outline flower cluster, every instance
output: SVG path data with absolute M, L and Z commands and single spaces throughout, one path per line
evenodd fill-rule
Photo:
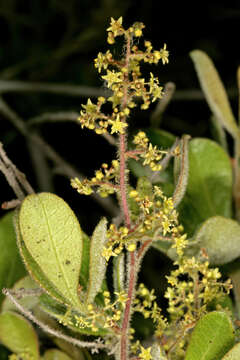
M 108 33 L 108 44 L 114 44 L 116 36 L 124 36 L 127 45 L 126 54 L 123 59 L 114 59 L 113 55 L 109 50 L 104 54 L 100 52 L 94 62 L 96 67 L 100 73 L 105 72 L 101 77 L 105 82 L 107 87 L 112 90 L 112 95 L 106 99 L 99 97 L 95 105 L 89 98 L 87 104 L 82 106 L 79 119 L 81 126 L 93 130 L 98 134 L 103 134 L 107 132 L 109 126 L 111 134 L 123 134 L 127 127 L 126 118 L 130 115 L 131 109 L 137 106 L 136 97 L 142 98 L 143 103 L 141 109 L 147 109 L 151 103 L 162 97 L 163 93 L 162 88 L 159 84 L 159 80 L 150 73 L 150 78 L 148 81 L 141 77 L 140 62 L 151 63 L 157 64 L 161 59 L 164 64 L 168 62 L 168 52 L 165 44 L 162 50 L 154 50 L 150 42 L 146 41 L 144 44 L 145 48 L 143 52 L 136 45 L 132 45 L 134 37 L 141 38 L 144 25 L 139 22 L 133 24 L 130 28 L 125 30 L 122 25 L 122 17 L 115 21 L 112 17 L 110 27 L 107 29 Z M 105 102 L 110 102 L 113 110 L 112 113 L 106 115 L 102 109 Z
M 152 145 L 146 135 L 143 131 L 139 131 L 135 137 L 134 136 L 133 142 L 136 146 L 136 148 L 135 155 L 139 154 L 141 158 L 143 158 L 144 159 L 143 164 L 144 166 L 147 165 L 154 171 L 160 171 L 162 167 L 159 163 L 159 162 L 162 158 L 162 156 L 168 152 L 160 150 L 157 147 Z
M 171 315 L 172 320 L 182 320 L 185 324 L 197 321 L 207 310 L 207 305 L 213 301 L 222 298 L 224 294 L 229 293 L 231 286 L 230 279 L 225 282 L 220 282 L 221 275 L 218 268 L 209 268 L 209 262 L 205 261 L 203 262 L 193 257 L 191 258 L 183 258 L 182 260 L 175 263 L 179 267 L 170 274 L 167 278 L 170 285 L 167 290 L 165 296 L 169 301 L 169 306 L 168 311 Z
M 135 251 L 137 247 L 137 243 L 145 240 L 150 237 L 152 241 L 162 239 L 167 235 L 170 236 L 173 242 L 185 236 L 181 235 L 182 227 L 178 223 L 177 213 L 174 208 L 172 198 L 166 197 L 158 186 L 152 187 L 151 183 L 146 178 L 141 178 L 138 183 L 137 189 L 130 190 L 129 195 L 130 208 L 132 209 L 132 217 L 135 221 L 131 229 L 124 227 L 117 228 L 115 224 L 111 224 L 107 233 L 108 241 L 103 252 L 103 255 L 108 261 L 111 256 L 118 256 L 124 247 L 129 251 Z
M 94 177 L 90 179 L 85 179 L 81 181 L 77 178 L 72 179 L 71 182 L 72 187 L 76 189 L 80 194 L 88 195 L 92 194 L 94 187 L 97 187 L 97 191 L 101 197 L 106 197 L 111 194 L 112 194 L 118 190 L 118 186 L 115 181 L 118 175 L 119 169 L 119 160 L 113 160 L 110 167 L 105 163 L 102 164 L 101 169 L 96 171 Z
M 115 301 L 111 303 L 110 293 L 107 291 L 103 291 L 104 306 L 100 307 L 95 304 L 88 304 L 86 310 L 83 315 L 78 313 L 74 310 L 68 309 L 65 314 L 58 319 L 60 323 L 71 328 L 77 328 L 81 329 L 86 328 L 90 330 L 94 333 L 100 332 L 107 331 L 118 333 L 119 331 L 120 321 L 122 317 L 123 310 L 125 307 L 127 299 L 127 295 L 124 291 L 119 292 L 115 292 Z

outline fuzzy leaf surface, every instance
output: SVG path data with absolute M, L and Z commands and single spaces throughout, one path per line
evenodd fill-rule
M 175 181 L 176 185 L 175 190 L 173 195 L 173 199 L 174 207 L 177 207 L 180 203 L 183 198 L 187 188 L 188 179 L 189 171 L 188 143 L 190 138 L 190 136 L 186 135 L 185 134 L 181 140 L 180 147 L 180 156 L 174 158 L 174 165 Z
M 222 359 L 223 360 L 239 360 L 240 358 L 240 343 L 236 344 Z
M 115 292 L 119 292 L 124 291 L 125 270 L 125 262 L 124 253 L 121 253 L 121 254 L 113 259 L 113 280 L 114 288 Z
M 35 360 L 39 359 L 39 355 L 38 342 L 37 336 L 31 324 L 22 316 L 13 312 L 5 312 L 0 315 L 0 341 L 8 348 L 13 352 L 17 354 L 27 353 L 31 359 Z
M 193 244 L 190 243 L 190 248 L 198 250 L 202 248 L 206 249 L 211 265 L 221 265 L 225 264 L 234 260 L 240 256 L 240 226 L 237 221 L 230 219 L 225 218 L 221 216 L 216 216 L 210 218 L 202 224 L 200 228 L 195 235 L 193 239 Z
M 222 82 L 216 69 L 212 61 L 207 54 L 200 50 L 193 50 L 190 54 L 195 66 L 196 71 L 203 91 L 206 97 L 206 99 L 211 110 L 218 120 L 225 128 L 234 138 L 239 138 L 239 130 L 237 125 L 228 99 L 227 94 Z
M 42 288 L 52 297 L 62 303 L 70 304 L 69 303 L 69 301 L 62 296 L 57 290 L 56 288 L 47 277 L 33 258 L 27 248 L 24 242 L 20 233 L 19 222 L 19 212 L 17 211 L 14 218 L 15 231 L 17 236 L 17 244 L 24 263 L 27 270 L 31 277 L 35 280 L 38 285 Z
M 232 347 L 235 339 L 233 326 L 228 316 L 223 312 L 214 311 L 205 315 L 200 319 L 195 327 L 191 336 L 189 344 L 187 349 L 186 354 L 185 360 L 218 360 L 222 358 Z
M 180 214 L 180 220 L 189 236 L 192 236 L 198 226 L 204 221 L 210 217 L 218 215 L 226 217 L 231 217 L 232 207 L 232 170 L 230 161 L 224 150 L 216 143 L 210 139 L 195 138 L 189 142 L 189 172 L 187 190 L 185 195 L 178 209 Z
M 89 276 L 89 280 L 87 292 L 87 303 L 91 303 L 94 301 L 95 297 L 100 290 L 105 276 L 106 268 L 107 264 L 105 259 L 102 255 L 103 250 L 107 237 L 106 238 L 107 228 L 107 221 L 104 217 L 98 224 L 95 229 L 92 236 L 91 241 L 90 253 Z
M 9 212 L 0 219 L 0 272 L 0 289 L 5 288 L 11 288 L 16 281 L 26 274 L 25 269 L 20 257 L 16 242 L 16 236 L 14 231 L 13 220 L 13 212 Z M 0 303 L 4 296 L 0 291 Z
M 21 235 L 28 251 L 44 273 L 54 285 L 61 294 L 70 301 L 73 306 L 79 306 L 79 301 L 77 291 L 81 264 L 82 248 L 82 233 L 77 219 L 68 205 L 58 196 L 48 193 L 41 193 L 27 196 L 24 200 L 21 207 L 19 215 L 19 222 Z

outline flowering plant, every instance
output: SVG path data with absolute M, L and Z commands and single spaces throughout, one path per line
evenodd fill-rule
M 232 287 L 230 279 L 224 280 L 215 264 L 232 261 L 215 261 L 216 255 L 208 244 L 206 227 L 193 239 L 188 239 L 179 219 L 178 209 L 183 209 L 185 196 L 192 193 L 188 188 L 192 165 L 189 150 L 189 136 L 185 135 L 181 140 L 176 139 L 170 147 L 164 149 L 152 144 L 146 132 L 141 130 L 134 135 L 131 144 L 128 140 L 129 119 L 137 106 L 146 111 L 151 104 L 164 96 L 163 88 L 152 72 L 146 77 L 142 75 L 141 64 L 167 64 L 169 55 L 166 44 L 159 50 L 154 50 L 150 41 L 143 42 L 143 48 L 139 44 L 143 33 L 144 25 L 138 21 L 125 30 L 121 17 L 117 20 L 112 18 L 108 32 L 107 42 L 112 46 L 119 37 L 123 38 L 123 56 L 116 59 L 110 49 L 105 53 L 99 53 L 94 63 L 111 94 L 107 98 L 100 96 L 95 103 L 90 99 L 83 105 L 78 119 L 83 129 L 87 128 L 117 144 L 117 156 L 110 164 L 103 163 L 91 179 L 72 178 L 71 185 L 82 195 L 92 195 L 95 191 L 102 199 L 115 194 L 121 211 L 110 223 L 103 217 L 93 232 L 91 239 L 82 231 L 75 215 L 62 198 L 49 193 L 35 194 L 26 180 L 18 176 L 18 180 L 29 195 L 24 198 L 19 194 L 20 205 L 15 210 L 14 221 L 19 251 L 30 276 L 25 278 L 12 290 L 4 289 L 5 298 L 0 317 L 0 340 L 13 351 L 12 358 L 38 359 L 39 351 L 35 331 L 20 313 L 53 337 L 56 344 L 74 357 L 81 357 L 83 353 L 70 347 L 75 346 L 95 352 L 103 350 L 121 360 L 134 359 L 200 359 L 194 355 L 205 330 L 213 322 L 217 332 L 221 326 L 227 334 L 221 345 L 214 343 L 213 349 L 207 342 L 201 345 L 200 355 L 207 348 L 211 355 L 203 359 L 220 359 L 234 344 L 233 326 L 230 317 L 230 309 L 224 304 Z M 167 278 L 168 286 L 164 296 L 168 301 L 167 314 L 164 314 L 154 291 L 149 289 L 143 283 L 137 284 L 138 276 L 144 255 L 152 245 L 173 260 L 174 269 Z M 143 319 L 150 319 L 154 328 L 150 343 L 140 342 L 131 321 L 135 313 L 140 313 Z M 171 195 L 166 194 L 158 179 L 174 158 L 175 186 Z M 135 185 L 129 183 L 129 174 L 131 162 L 137 163 L 148 176 L 140 176 Z M 12 323 L 14 327 L 15 340 L 24 332 L 26 345 L 13 344 L 6 334 Z M 110 265 L 113 269 L 113 284 L 109 285 L 106 275 Z M 204 335 L 212 341 L 210 333 Z

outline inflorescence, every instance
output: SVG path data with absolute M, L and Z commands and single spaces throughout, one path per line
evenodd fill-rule
M 153 186 L 148 179 L 143 178 L 138 181 L 137 187 L 133 188 L 126 183 L 127 200 L 131 219 L 131 226 L 110 224 L 107 233 L 107 241 L 103 254 L 107 262 L 111 256 L 117 257 L 125 248 L 128 252 L 138 251 L 139 258 L 142 246 L 148 241 L 169 240 L 176 252 L 175 270 L 167 278 L 169 285 L 165 295 L 169 302 L 168 310 L 170 317 L 169 323 L 162 315 L 153 291 L 149 291 L 142 283 L 137 290 L 135 299 L 133 303 L 133 312 L 140 312 L 146 318 L 151 318 L 155 325 L 155 336 L 167 351 L 178 346 L 182 349 L 187 343 L 186 337 L 187 329 L 195 324 L 198 319 L 208 310 L 208 305 L 215 299 L 219 299 L 230 291 L 231 285 L 229 281 L 219 282 L 221 275 L 218 269 L 210 269 L 208 260 L 201 258 L 189 258 L 183 254 L 188 243 L 187 237 L 178 221 L 178 215 L 171 197 L 166 197 L 159 186 Z M 111 18 L 107 41 L 110 45 L 114 44 L 117 37 L 122 36 L 125 43 L 124 54 L 123 58 L 115 59 L 112 52 L 108 50 L 105 54 L 99 53 L 94 63 L 106 85 L 111 91 L 109 98 L 99 97 L 94 104 L 89 98 L 86 105 L 82 105 L 79 120 L 82 128 L 87 128 L 94 131 L 99 135 L 107 133 L 121 136 L 127 134 L 128 120 L 133 109 L 139 105 L 141 109 L 146 110 L 152 102 L 162 98 L 164 89 L 159 85 L 159 80 L 151 73 L 147 80 L 141 75 L 141 63 L 156 64 L 161 60 L 163 65 L 167 63 L 169 54 L 165 44 L 161 50 L 154 50 L 150 41 L 144 41 L 144 51 L 135 45 L 133 39 L 142 37 L 143 23 L 137 22 L 127 29 L 122 27 L 122 16 L 117 20 Z M 77 315 L 71 315 L 67 322 L 71 322 L 77 327 L 86 326 L 97 332 L 99 325 L 115 330 L 119 328 L 121 320 L 121 311 L 124 307 L 127 300 L 126 293 L 117 294 L 117 300 L 112 304 L 109 293 L 104 292 L 104 306 L 102 310 L 89 305 L 89 315 L 87 319 Z M 103 197 L 116 193 L 120 196 L 120 154 L 119 158 L 112 161 L 111 165 L 103 163 L 100 169 L 96 171 L 93 178 L 81 181 L 76 178 L 71 181 L 72 186 L 81 194 L 90 195 L 95 190 Z M 129 158 L 142 161 L 143 166 L 149 166 L 152 171 L 162 171 L 161 160 L 168 152 L 159 149 L 151 144 L 144 131 L 138 131 L 133 140 L 134 149 L 128 150 L 123 154 L 125 161 Z M 132 344 L 132 353 L 137 355 L 140 359 L 151 360 L 151 348 L 144 349 L 138 341 Z M 176 329 L 182 334 L 179 343 L 175 343 Z M 105 108 L 109 109 L 108 102 L 111 106 L 112 112 L 106 113 Z M 126 180 L 128 170 L 124 168 L 124 177 Z M 134 331 L 132 328 L 129 335 L 131 340 Z

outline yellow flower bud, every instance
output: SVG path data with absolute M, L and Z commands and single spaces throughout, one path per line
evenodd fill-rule
M 130 197 L 133 198 L 134 198 L 138 196 L 138 192 L 135 190 L 131 190 L 129 194 Z
M 130 252 L 132 252 L 136 250 L 136 244 L 135 243 L 131 243 L 133 244 L 129 244 L 127 247 L 127 250 Z
M 98 180 L 102 180 L 104 176 L 102 172 L 100 171 L 96 171 L 96 179 Z
M 142 35 L 142 30 L 140 29 L 136 29 L 135 32 L 135 36 L 137 37 L 141 37 Z

